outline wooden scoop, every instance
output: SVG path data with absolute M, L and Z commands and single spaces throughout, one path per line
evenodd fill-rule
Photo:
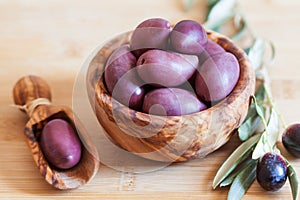
M 88 135 L 86 131 L 74 114 L 71 109 L 63 106 L 55 106 L 51 104 L 51 95 L 50 88 L 44 80 L 36 76 L 26 76 L 19 80 L 14 87 L 13 92 L 14 102 L 21 110 L 26 112 L 30 118 L 25 127 L 25 133 L 26 139 L 34 160 L 41 174 L 49 184 L 56 188 L 63 190 L 66 189 L 74 189 L 79 187 L 91 180 L 98 170 L 99 164 L 98 152 Z M 62 119 L 68 122 L 74 129 L 77 133 L 82 144 L 82 151 L 79 163 L 70 169 L 59 169 L 51 165 L 46 159 L 39 143 L 41 134 L 44 126 L 53 119 Z

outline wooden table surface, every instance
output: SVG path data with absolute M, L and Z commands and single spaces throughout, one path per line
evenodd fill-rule
M 17 109 L 12 106 L 12 88 L 15 82 L 22 76 L 30 74 L 38 75 L 46 79 L 51 86 L 55 104 L 72 105 L 72 88 L 77 73 L 82 65 L 93 49 L 107 39 L 114 35 L 131 29 L 144 19 L 152 17 L 162 17 L 174 22 L 187 18 L 203 21 L 205 13 L 205 1 L 197 0 L 195 5 L 190 12 L 184 12 L 181 0 L 157 0 L 145 1 L 135 0 L 119 1 L 89 0 L 81 1 L 63 0 L 42 1 L 32 0 L 0 0 L 0 142 L 0 199 L 124 199 L 160 199 L 164 198 L 185 199 L 226 199 L 228 188 L 212 190 L 211 186 L 213 178 L 220 165 L 239 143 L 237 138 L 233 137 L 227 145 L 204 159 L 184 163 L 174 164 L 158 171 L 142 174 L 127 173 L 116 171 L 102 164 L 97 175 L 90 183 L 74 191 L 59 191 L 53 188 L 45 182 L 38 172 L 26 143 L 23 130 L 27 117 Z M 274 42 L 277 52 L 275 64 L 269 69 L 272 89 L 277 104 L 287 122 L 291 123 L 300 121 L 300 61 L 299 56 L 300 48 L 299 44 L 300 28 L 300 0 L 254 0 L 240 2 L 241 7 L 256 34 Z M 273 193 L 264 192 L 255 181 L 243 199 L 292 199 L 288 181 L 280 191 Z M 289 159 L 296 169 L 300 179 L 300 160 L 292 157 L 283 149 L 282 153 Z

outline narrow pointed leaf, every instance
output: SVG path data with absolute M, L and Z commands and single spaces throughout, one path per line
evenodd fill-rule
M 230 185 L 234 180 L 239 173 L 240 175 L 240 172 L 246 168 L 251 164 L 254 162 L 255 162 L 257 161 L 252 159 L 248 159 L 242 163 L 240 167 L 239 165 L 239 169 L 226 178 L 220 185 L 220 187 L 222 187 Z
M 265 42 L 261 39 L 257 38 L 259 39 L 256 39 L 248 54 L 248 57 L 253 66 L 254 70 L 256 70 L 260 68 L 263 62 L 263 59 L 265 51 Z
M 239 21 L 240 20 L 238 23 L 235 23 L 235 27 L 237 30 L 237 32 L 232 36 L 231 37 L 232 40 L 234 41 L 238 40 L 242 37 L 243 37 L 247 27 L 246 24 L 245 20 L 241 16 L 237 15 L 236 14 L 235 19 L 238 17 L 240 17 Z
M 256 177 L 256 163 L 258 162 L 253 162 L 246 168 L 239 173 L 234 180 L 230 188 L 228 195 L 228 200 L 240 200 L 243 196 L 254 181 Z
M 220 0 L 207 0 L 207 4 L 208 8 L 207 9 L 206 20 L 206 22 L 210 13 L 213 8 Z
M 213 185 L 212 185 L 214 189 L 237 167 L 237 165 L 240 164 L 251 152 L 251 151 L 258 141 L 260 137 L 260 134 L 253 136 L 246 141 L 241 144 L 227 159 L 222 165 L 219 169 L 213 181 Z
M 262 103 L 265 99 L 266 97 L 266 92 L 264 84 L 261 84 L 255 93 L 255 97 L 258 102 L 261 101 Z
M 288 166 L 288 177 L 292 193 L 293 197 L 293 200 L 297 200 L 298 198 L 299 189 L 298 188 L 298 180 L 296 172 L 290 163 L 285 159 L 286 162 Z
M 246 120 L 238 129 L 238 134 L 239 138 L 241 141 L 245 141 L 251 137 L 255 132 L 259 126 L 260 124 L 260 118 L 256 115 L 257 116 L 253 116 Z
M 208 15 L 207 20 L 204 25 L 205 25 L 206 28 L 211 29 L 215 29 L 225 22 L 226 21 L 234 16 L 234 8 L 236 4 L 236 0 L 221 0 L 216 3 L 210 11 Z
M 271 115 L 268 122 L 267 127 L 267 131 L 265 131 L 263 132 L 261 137 L 254 150 L 252 155 L 252 159 L 257 159 L 264 155 L 265 153 L 272 152 L 275 150 L 275 146 L 278 138 L 279 130 L 279 122 L 277 113 L 273 110 L 275 109 L 271 109 Z

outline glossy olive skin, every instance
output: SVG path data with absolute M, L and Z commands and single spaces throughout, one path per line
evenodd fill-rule
M 64 120 L 60 119 L 53 119 L 46 124 L 43 129 L 41 135 L 40 142 L 41 148 L 45 157 L 49 163 L 58 168 L 63 169 L 68 169 L 73 167 L 80 161 L 82 150 L 80 139 L 74 129 L 69 123 Z
M 148 49 L 166 49 L 168 45 L 168 43 L 169 35 L 171 31 L 171 27 L 170 22 L 166 20 L 161 18 L 153 18 L 146 20 L 139 24 L 133 32 L 131 39 L 130 46 L 131 50 L 133 50 L 135 55 L 138 57 Z
M 169 116 L 179 116 L 193 113 L 198 112 L 207 108 L 205 104 L 198 100 L 194 94 L 189 91 L 183 89 L 177 88 L 160 88 L 152 91 L 146 94 L 144 99 L 143 108 L 143 112 L 152 114 L 156 115 Z
M 191 20 L 182 20 L 175 25 L 170 35 L 170 42 L 173 49 L 178 52 L 186 54 L 200 55 L 203 51 L 206 45 L 207 41 L 207 35 L 205 30 L 200 24 L 195 21 Z
M 257 180 L 261 187 L 268 191 L 276 191 L 280 189 L 285 183 L 287 178 L 288 169 L 285 161 L 280 155 L 273 153 L 266 153 L 259 161 L 257 165 L 256 176 L 257 176 Z
M 231 93 L 238 81 L 240 73 L 240 69 L 239 64 L 236 58 L 233 54 L 225 52 L 225 53 L 216 54 L 205 61 L 199 68 L 198 72 L 196 76 L 195 84 L 195 88 L 198 96 L 206 102 L 215 102 L 221 100 Z
M 209 39 L 208 39 L 207 43 L 203 52 L 200 54 L 199 58 L 199 62 L 202 63 L 206 61 L 206 60 L 212 56 L 220 53 L 224 53 L 225 51 L 220 45 Z
M 112 93 L 112 97 L 117 100 L 124 105 L 130 108 L 138 111 L 141 109 L 143 101 L 144 96 L 146 92 L 146 88 L 145 85 L 138 76 L 135 68 L 133 68 L 123 75 L 119 80 L 114 89 Z
M 285 131 L 282 136 L 282 142 L 285 148 L 294 156 L 300 158 L 300 124 L 292 124 L 294 125 L 290 125 Z
M 109 58 L 106 63 L 104 74 L 104 77 L 105 81 L 108 91 L 112 94 L 114 88 L 119 79 L 128 71 L 134 67 L 135 67 L 136 63 L 136 59 L 134 55 L 130 52 L 130 49 L 128 45 L 123 45 L 114 51 Z
M 141 55 L 137 62 L 137 70 L 140 77 L 147 83 L 156 86 L 173 87 L 181 84 L 188 80 L 194 73 L 198 65 L 198 57 L 193 55 L 187 55 L 171 52 L 160 50 L 150 50 L 145 53 Z

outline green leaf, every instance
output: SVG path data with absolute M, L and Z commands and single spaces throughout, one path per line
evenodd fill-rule
M 253 135 L 259 126 L 260 124 L 260 118 L 256 115 L 247 119 L 238 129 L 238 135 L 241 141 L 245 141 L 246 140 Z
M 207 0 L 207 4 L 208 8 L 207 9 L 206 20 L 207 22 L 207 19 L 212 9 L 219 1 L 220 0 Z
M 257 161 L 258 160 L 248 159 L 242 163 L 240 167 L 239 165 L 239 169 L 226 178 L 220 185 L 220 187 L 223 187 L 231 184 L 234 180 L 237 175 L 249 165 L 252 163 Z
M 248 52 L 248 57 L 253 66 L 254 70 L 261 68 L 263 62 L 263 58 L 265 51 L 265 42 L 261 39 L 257 38 L 254 43 L 250 49 L 249 54 Z
M 243 36 L 244 36 L 244 34 L 246 30 L 247 26 L 246 27 L 246 23 L 243 17 L 239 15 L 235 15 L 234 20 L 235 24 L 234 22 L 235 27 L 237 30 L 237 32 L 232 36 L 231 37 L 232 40 L 235 41 L 239 39 Z
M 260 137 L 260 134 L 258 134 L 253 136 L 246 141 L 241 144 L 227 159 L 222 165 L 219 169 L 215 177 L 214 178 L 212 186 L 215 189 L 241 162 L 251 153 L 252 149 L 256 144 Z
M 275 109 L 271 109 L 271 115 L 268 122 L 267 127 L 267 129 L 262 133 L 261 137 L 254 150 L 252 155 L 252 159 L 257 159 L 264 155 L 266 153 L 271 152 L 278 151 L 276 148 L 276 144 L 279 134 L 279 122 L 277 113 L 273 110 Z
M 244 49 L 245 53 L 248 55 L 250 51 L 250 49 L 252 48 L 248 47 Z
M 264 84 L 261 84 L 255 93 L 255 97 L 258 102 L 261 101 L 259 102 L 263 102 L 265 100 L 266 96 L 266 92 Z
M 236 0 L 219 0 L 213 7 L 210 11 L 207 17 L 207 19 L 204 25 L 206 28 L 214 30 L 221 26 L 222 24 L 230 19 L 235 15 L 234 8 L 236 4 Z
M 246 168 L 241 171 L 234 180 L 230 188 L 228 195 L 228 200 L 234 200 L 241 199 L 251 185 L 254 181 L 256 177 L 256 163 L 258 162 L 253 162 Z
M 213 6 L 221 0 L 207 0 L 208 7 L 209 6 L 213 7 L 211 6 Z
M 257 104 L 256 99 L 255 101 L 255 107 L 258 115 L 259 115 L 263 122 L 264 120 L 265 122 L 264 116 L 265 118 L 264 108 L 263 110 L 262 106 Z
M 299 193 L 298 186 L 298 180 L 296 172 L 292 166 L 288 161 L 289 160 L 285 159 L 286 162 L 288 167 L 288 177 L 292 193 L 293 197 L 293 200 L 297 200 L 298 198 L 298 191 Z

